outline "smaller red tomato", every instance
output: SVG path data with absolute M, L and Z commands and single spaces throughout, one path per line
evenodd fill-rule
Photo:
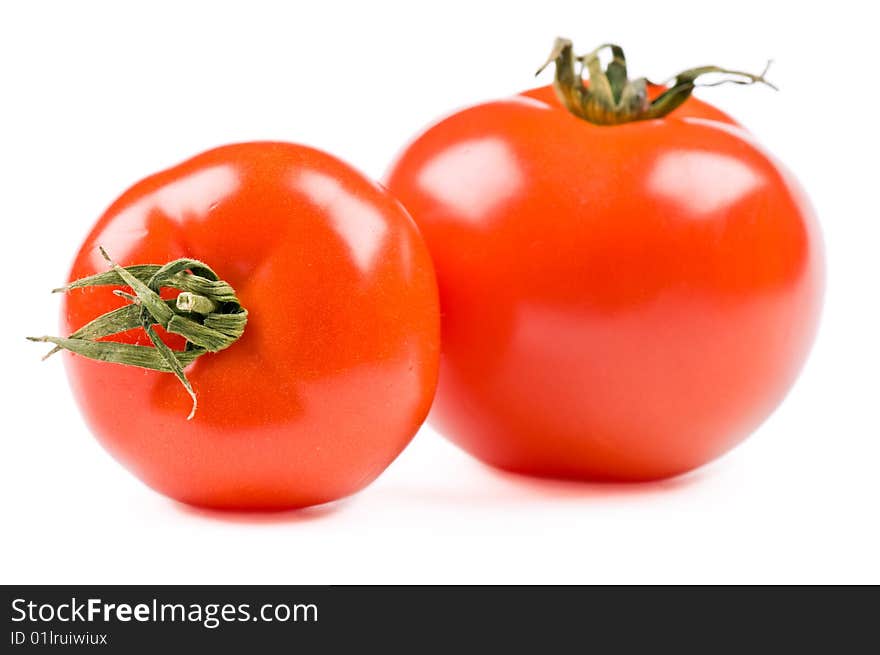
M 247 310 L 247 323 L 240 337 L 223 350 L 193 359 L 193 342 L 185 352 L 180 330 L 146 316 L 156 336 L 174 350 L 198 399 L 198 412 L 188 421 L 191 399 L 175 377 L 165 372 L 99 361 L 116 352 L 155 360 L 159 343 L 139 326 L 100 340 L 54 341 L 81 354 L 64 353 L 71 387 L 86 420 L 101 444 L 152 488 L 185 503 L 222 508 L 294 508 L 326 502 L 353 493 L 368 484 L 401 452 L 421 425 L 432 402 L 438 367 L 439 321 L 437 290 L 431 261 L 417 228 L 401 205 L 386 191 L 340 160 L 314 149 L 286 143 L 247 143 L 216 148 L 139 182 L 114 202 L 89 233 L 72 266 L 71 281 L 106 272 L 107 264 L 97 249 L 102 246 L 126 268 L 187 258 L 207 263 L 235 291 L 234 303 L 223 299 L 200 318 L 189 299 L 174 309 L 175 319 L 193 320 L 207 328 Z M 62 311 L 62 328 L 67 335 L 110 311 L 125 311 L 132 298 L 120 299 L 106 282 L 68 290 Z M 193 274 L 211 277 L 200 265 L 189 263 L 182 282 L 155 285 L 167 299 L 192 282 Z

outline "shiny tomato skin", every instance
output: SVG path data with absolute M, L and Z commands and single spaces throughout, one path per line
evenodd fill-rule
M 665 478 L 686 472 L 723 454 L 751 433 L 780 402 L 798 374 L 813 340 L 820 310 L 824 273 L 821 239 L 811 206 L 794 179 L 741 128 L 713 120 L 673 117 L 609 127 L 595 127 L 561 109 L 533 99 L 517 98 L 475 106 L 445 119 L 414 140 L 388 172 L 387 185 L 419 224 L 433 257 L 440 290 L 442 325 L 440 380 L 430 419 L 447 438 L 491 465 L 521 473 L 578 479 L 635 481 Z
M 710 104 L 691 95 L 685 102 L 671 113 L 670 117 L 679 118 L 701 118 L 734 125 L 739 125 L 734 119 L 724 112 Z M 522 92 L 520 96 L 529 97 L 541 101 L 552 107 L 565 110 L 558 99 L 552 85 L 547 85 Z M 647 88 L 647 95 L 649 100 L 653 100 L 668 88 L 663 85 L 648 83 Z M 584 82 L 587 87 L 588 82 Z
M 244 335 L 226 351 L 202 356 L 186 370 L 200 402 L 194 419 L 187 421 L 191 400 L 173 375 L 89 360 L 65 353 L 66 367 L 75 397 L 92 431 L 107 450 L 153 489 L 185 503 L 216 508 L 273 509 L 302 507 L 337 499 L 359 490 L 375 478 L 408 443 L 428 413 L 436 383 L 439 347 L 439 319 L 436 283 L 429 255 L 414 223 L 395 198 L 343 162 L 311 148 L 286 143 L 246 143 L 214 149 L 138 183 L 123 194 L 98 221 L 80 249 L 70 273 L 71 281 L 107 269 L 96 247 L 103 246 L 120 265 L 162 263 L 185 256 L 205 261 L 235 288 L 250 317 Z M 122 303 L 107 287 L 69 291 L 61 314 L 65 334 Z M 138 329 L 115 339 L 148 344 L 144 333 Z M 172 348 L 183 345 L 169 337 Z

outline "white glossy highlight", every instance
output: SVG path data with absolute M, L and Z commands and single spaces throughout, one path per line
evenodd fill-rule
M 116 261 L 128 260 L 129 249 L 148 233 L 147 222 L 156 211 L 169 220 L 180 222 L 188 220 L 205 220 L 208 212 L 215 207 L 225 198 L 235 193 L 241 184 L 234 166 L 218 165 L 206 169 L 166 185 L 146 198 L 134 203 L 122 211 L 117 219 L 96 239 Z M 108 266 L 96 248 L 92 255 L 92 262 L 97 270 L 103 270 Z
M 681 205 L 686 210 L 696 214 L 708 214 L 734 203 L 755 191 L 763 185 L 763 180 L 741 162 L 716 153 L 687 151 L 673 151 L 662 156 L 658 161 L 648 181 L 649 188 L 657 195 Z
M 503 141 L 493 138 L 484 138 L 458 144 L 449 148 L 423 169 L 419 177 L 419 185 L 437 200 L 461 216 L 475 223 L 479 222 L 496 207 L 511 197 L 523 183 L 523 177 L 514 154 Z
M 377 253 L 381 250 L 388 228 L 381 214 L 369 204 L 356 198 L 335 178 L 315 171 L 304 171 L 294 181 L 295 186 L 305 192 L 311 201 L 326 210 L 333 228 L 349 248 L 353 259 L 360 269 L 366 271 L 373 267 Z

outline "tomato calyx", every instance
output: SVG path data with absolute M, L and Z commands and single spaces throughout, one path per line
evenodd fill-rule
M 554 89 L 561 102 L 574 115 L 596 125 L 610 126 L 629 122 L 661 118 L 667 115 L 687 100 L 697 86 L 715 86 L 726 83 L 746 85 L 760 83 L 776 89 L 765 77 L 772 60 L 768 62 L 760 75 L 713 66 L 703 66 L 682 71 L 668 81 L 669 88 L 652 101 L 648 99 L 646 77 L 629 80 L 624 52 L 619 45 L 607 43 L 582 56 L 575 56 L 572 40 L 557 38 L 547 60 L 535 74 L 540 74 L 549 64 L 555 64 Z M 696 84 L 699 78 L 711 74 L 727 76 L 710 83 Z M 599 55 L 605 49 L 611 51 L 611 60 L 603 71 Z M 589 86 L 584 84 L 583 73 L 588 74 Z
M 28 337 L 31 341 L 51 343 L 55 346 L 43 359 L 61 350 L 66 350 L 91 359 L 169 373 L 176 376 L 192 399 L 192 409 L 187 419 L 192 419 L 197 409 L 197 397 L 183 369 L 205 353 L 220 351 L 229 347 L 243 334 L 249 313 L 241 305 L 233 288 L 219 277 L 206 263 L 184 257 L 162 265 L 136 265 L 123 268 L 112 261 L 103 248 L 98 248 L 110 267 L 109 271 L 77 280 L 52 292 L 66 292 L 74 289 L 99 286 L 128 286 L 134 293 L 117 289 L 112 293 L 129 301 L 127 305 L 97 317 L 65 338 L 52 336 Z M 142 328 L 154 346 L 146 346 L 99 340 L 134 328 Z M 187 341 L 184 350 L 173 350 L 164 343 L 153 328 L 159 324 L 168 332 L 182 336 Z M 181 292 L 175 299 L 165 300 L 158 293 L 163 288 L 177 289 Z

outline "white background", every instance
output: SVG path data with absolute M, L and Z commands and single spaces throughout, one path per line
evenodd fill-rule
M 880 355 L 878 107 L 876 22 L 864 13 L 870 3 L 795 3 L 741 2 L 713 11 L 706 2 L 446 2 L 438 3 L 191 3 L 3 2 L 0 13 L 0 215 L 2 219 L 2 437 L 0 441 L 0 583 L 53 583 L 801 582 L 880 582 L 878 519 L 880 444 Z M 64 281 L 71 259 L 92 222 L 117 195 L 140 178 L 223 142 L 259 139 L 293 140 L 326 149 L 379 178 L 398 149 L 423 126 L 455 108 L 535 86 L 532 75 L 557 35 L 571 36 L 582 51 L 609 39 L 626 45 L 631 71 L 657 79 L 704 62 L 760 71 L 767 57 L 776 58 L 771 77 L 782 90 L 725 86 L 698 94 L 733 114 L 792 169 L 810 193 L 823 225 L 830 269 L 821 334 L 807 367 L 785 403 L 744 446 L 695 474 L 656 485 L 616 486 L 536 481 L 490 471 L 426 428 L 378 481 L 352 499 L 311 510 L 270 515 L 221 514 L 182 507 L 148 490 L 104 453 L 86 430 L 69 394 L 60 359 L 40 364 L 43 348 L 23 341 L 24 334 L 43 333 L 57 325 L 58 301 L 47 290 Z

